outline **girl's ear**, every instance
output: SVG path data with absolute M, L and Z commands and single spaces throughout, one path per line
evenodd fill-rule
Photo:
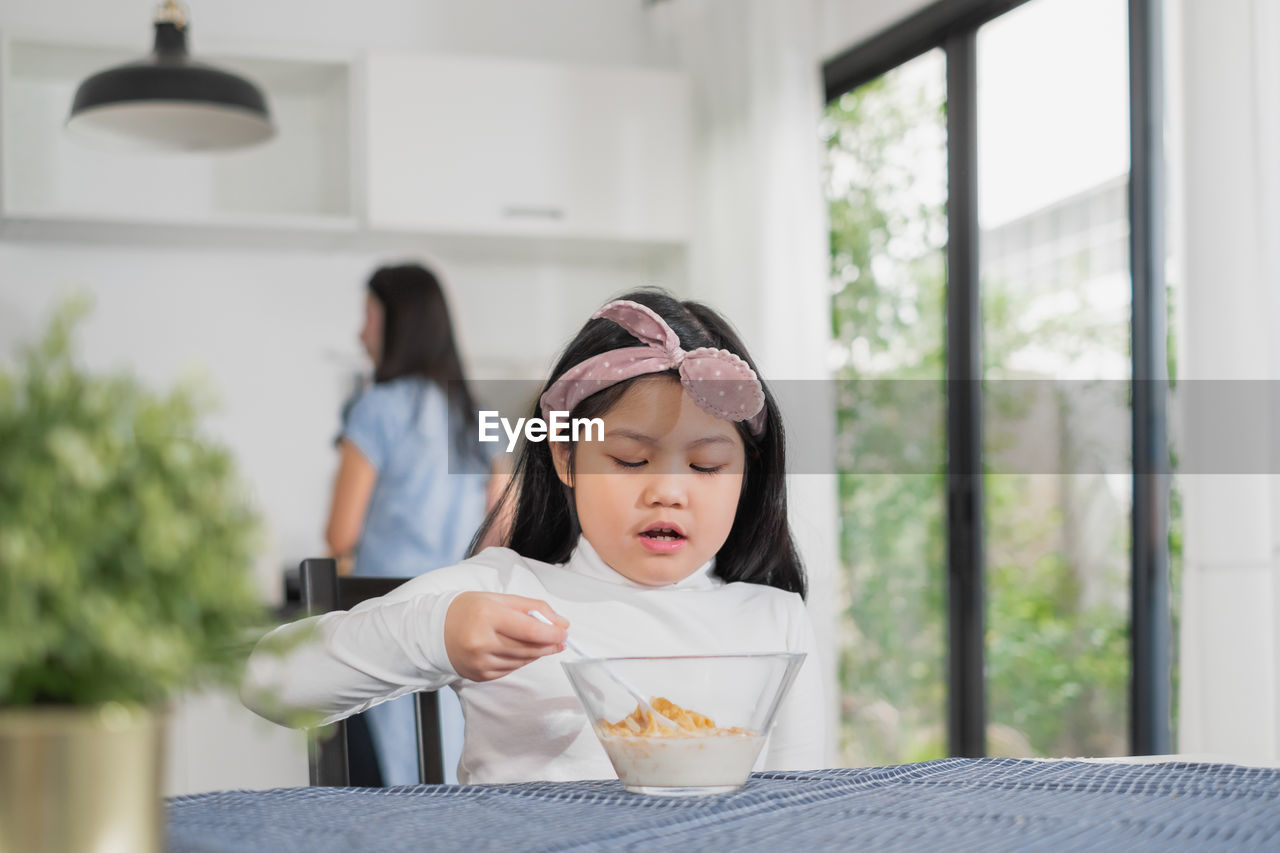
M 554 466 L 558 477 L 565 486 L 573 488 L 572 475 L 570 468 L 570 443 L 562 442 L 554 443 L 548 442 Z

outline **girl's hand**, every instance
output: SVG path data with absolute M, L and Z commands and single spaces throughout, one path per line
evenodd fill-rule
M 464 591 L 453 600 L 447 611 L 444 631 L 446 651 L 455 671 L 462 677 L 472 681 L 486 681 L 499 678 L 543 656 L 563 651 L 569 623 L 544 601 L 506 594 Z M 535 608 L 556 623 L 555 627 L 545 625 L 527 614 Z

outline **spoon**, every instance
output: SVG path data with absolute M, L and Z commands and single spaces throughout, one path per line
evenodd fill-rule
M 680 725 L 654 709 L 649 700 L 639 689 L 610 666 L 608 662 L 589 653 L 579 644 L 566 635 L 565 645 L 580 657 L 599 661 L 606 673 L 631 694 L 650 717 L 665 727 L 677 730 L 681 729 Z M 555 626 L 547 617 L 537 610 L 530 610 L 528 615 L 549 626 Z

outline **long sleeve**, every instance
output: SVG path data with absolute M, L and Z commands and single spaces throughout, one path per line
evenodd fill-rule
M 502 593 L 540 600 L 571 623 L 571 631 L 588 647 L 605 656 L 768 653 L 786 649 L 809 654 L 783 702 L 760 769 L 809 769 L 824 766 L 823 691 L 812 628 L 800 596 L 749 583 L 721 584 L 704 572 L 670 588 L 641 588 L 607 568 L 584 540 L 568 565 L 551 565 L 524 558 L 507 549 L 492 548 L 463 563 L 422 574 L 379 599 L 367 601 L 348 612 L 330 613 L 280 628 L 266 636 L 251 655 L 241 694 L 246 705 L 264 717 L 294 727 L 331 722 L 411 691 L 449 686 L 457 692 L 466 716 L 467 733 L 459 766 L 459 781 L 477 783 L 613 778 L 614 772 L 555 654 L 540 658 L 498 679 L 473 683 L 453 671 L 444 643 L 444 617 L 457 594 L 466 590 Z
M 802 600 L 796 595 L 790 607 L 788 631 L 788 651 L 807 653 L 806 658 L 780 708 L 770 739 L 763 769 L 774 770 L 805 770 L 825 767 L 825 699 L 815 634 Z
M 322 724 L 354 714 L 381 702 L 415 691 L 438 689 L 456 680 L 444 643 L 445 614 L 456 595 L 467 588 L 483 588 L 473 567 L 460 576 L 457 566 L 419 577 L 384 597 L 363 602 L 350 611 L 324 614 L 278 628 L 262 639 L 249 657 L 240 697 L 250 709 L 280 724 L 296 726 Z M 462 577 L 471 583 L 458 583 Z

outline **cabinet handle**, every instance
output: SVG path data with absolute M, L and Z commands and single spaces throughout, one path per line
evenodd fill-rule
M 562 208 L 546 206 L 517 206 L 513 205 L 502 208 L 502 217 L 509 218 L 557 220 L 564 219 L 564 212 Z

